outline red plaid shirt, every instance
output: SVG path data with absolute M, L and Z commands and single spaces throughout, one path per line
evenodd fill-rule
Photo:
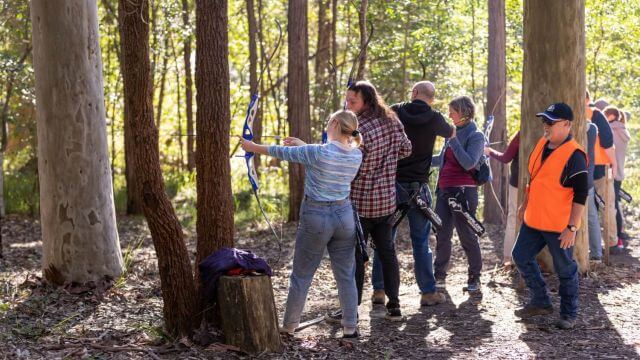
M 351 185 L 351 199 L 357 209 L 359 216 L 366 218 L 374 218 L 386 216 L 395 211 L 396 206 L 395 183 L 397 161 L 411 155 L 411 143 L 404 131 L 402 123 L 398 119 L 380 118 L 374 117 L 371 113 L 367 112 L 358 117 L 360 131 L 363 137 L 361 148 L 363 152 L 363 160 L 358 174 Z

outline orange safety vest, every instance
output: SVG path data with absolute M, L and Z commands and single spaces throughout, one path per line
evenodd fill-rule
M 612 163 L 611 162 L 605 150 L 601 145 L 600 142 L 599 135 L 597 135 L 596 140 L 594 151 L 595 156 L 594 159 L 595 165 L 609 165 Z
M 575 140 L 571 139 L 557 148 L 542 162 L 542 154 L 547 141 L 543 136 L 538 142 L 530 156 L 528 168 L 531 179 L 528 188 L 527 206 L 525 210 L 524 221 L 527 226 L 538 230 L 561 233 L 569 223 L 574 193 L 573 189 L 564 187 L 559 180 L 571 155 L 577 150 L 584 152 L 582 148 Z
M 595 165 L 609 165 L 612 163 L 611 162 L 603 147 L 601 146 L 600 142 L 600 138 L 599 133 L 596 137 L 596 141 L 594 151 L 595 156 L 594 157 L 594 161 Z M 593 109 L 593 113 L 597 112 L 601 113 L 602 116 L 606 118 L 607 117 L 603 115 L 601 111 L 597 109 Z M 593 114 L 592 117 L 593 119 Z

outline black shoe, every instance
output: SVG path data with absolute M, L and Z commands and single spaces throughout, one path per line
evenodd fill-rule
M 517 317 L 524 319 L 539 315 L 547 315 L 553 313 L 553 309 L 552 305 L 547 305 L 549 306 L 542 307 L 531 305 L 526 305 L 525 307 L 515 310 L 514 313 Z
M 404 320 L 404 317 L 402 316 L 400 308 L 399 307 L 397 308 L 388 308 L 386 313 L 385 318 L 386 319 L 393 322 L 399 322 Z
M 574 328 L 575 324 L 575 319 L 564 316 L 560 316 L 560 317 L 555 323 L 555 325 L 559 328 L 563 330 L 569 330 Z
M 325 319 L 328 323 L 341 324 L 342 318 L 342 311 L 340 310 L 335 310 L 337 311 L 327 313 L 325 316 Z
M 480 277 L 476 275 L 470 275 L 469 274 L 467 286 L 462 290 L 472 293 L 470 292 L 476 292 L 480 291 L 480 287 L 481 285 L 480 281 Z
M 630 236 L 626 233 L 624 232 L 622 232 L 617 236 L 623 240 L 630 240 Z
M 359 333 L 357 329 L 352 333 L 350 334 L 343 334 L 342 338 L 345 339 L 355 339 L 359 338 Z

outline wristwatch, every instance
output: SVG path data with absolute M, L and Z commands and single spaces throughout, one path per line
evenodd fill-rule
M 572 232 L 577 232 L 578 228 L 576 225 L 568 225 L 567 228 L 568 229 Z

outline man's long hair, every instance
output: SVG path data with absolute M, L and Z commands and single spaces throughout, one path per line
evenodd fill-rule
M 369 81 L 361 80 L 351 85 L 348 89 L 349 90 L 361 95 L 365 106 L 365 111 L 370 111 L 375 117 L 382 118 L 386 118 L 390 120 L 397 121 L 398 119 L 395 113 L 384 101 L 378 94 L 376 89 Z

